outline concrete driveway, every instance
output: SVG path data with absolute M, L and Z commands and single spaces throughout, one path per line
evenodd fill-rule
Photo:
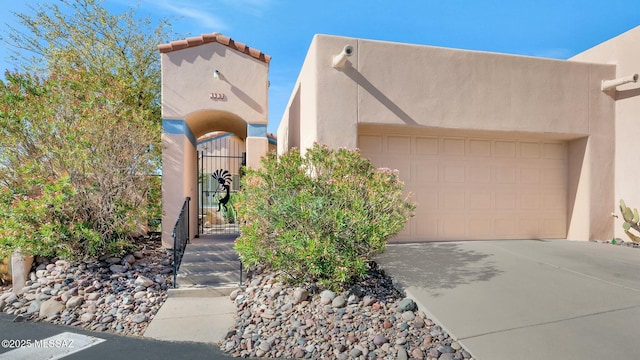
M 527 359 L 595 359 L 640 359 L 640 249 L 589 242 L 519 240 L 515 241 L 479 241 L 412 244 L 390 244 L 385 253 L 376 260 L 405 290 L 428 316 L 442 326 L 452 337 L 457 339 L 477 360 Z

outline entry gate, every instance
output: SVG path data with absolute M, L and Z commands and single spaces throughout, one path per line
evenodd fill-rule
M 202 143 L 198 145 L 198 174 L 199 196 L 199 234 L 214 234 L 218 233 L 239 234 L 240 228 L 235 205 L 235 197 L 240 188 L 240 180 L 243 173 L 243 168 L 246 164 L 246 155 L 243 142 L 234 136 L 227 134 Z

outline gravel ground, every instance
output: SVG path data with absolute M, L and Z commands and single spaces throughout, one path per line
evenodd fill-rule
M 172 283 L 171 253 L 161 248 L 159 238 L 148 238 L 140 250 L 121 257 L 105 257 L 92 261 L 70 262 L 62 260 L 38 257 L 22 295 L 15 295 L 10 286 L 0 287 L 0 311 L 19 317 L 24 320 L 39 321 L 76 326 L 95 331 L 106 331 L 125 335 L 142 336 L 147 326 L 166 299 L 168 289 Z
M 220 345 L 222 350 L 239 357 L 299 358 L 316 359 L 435 359 L 441 360 L 471 359 L 471 355 L 420 310 L 412 299 L 406 298 L 394 286 L 390 278 L 372 262 L 371 276 L 344 291 L 336 293 L 314 287 L 298 288 L 284 286 L 276 273 L 258 273 L 251 276 L 247 288 L 234 291 L 231 296 L 237 307 L 236 325 Z

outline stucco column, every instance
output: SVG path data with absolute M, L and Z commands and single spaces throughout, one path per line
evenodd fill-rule
M 247 167 L 256 168 L 262 168 L 261 159 L 268 151 L 268 145 L 267 133 L 265 124 L 247 124 L 247 137 L 245 141 L 246 147 L 246 163 Z
M 195 139 L 184 121 L 180 120 L 163 120 L 162 144 L 163 148 L 162 163 L 162 246 L 166 248 L 173 248 L 173 240 L 171 235 L 186 197 L 191 196 L 191 219 L 190 234 L 192 238 L 197 232 L 197 200 L 196 193 L 197 185 Z
M 610 240 L 614 234 L 614 219 L 610 214 L 616 212 L 615 201 L 614 177 L 615 171 L 615 101 L 600 90 L 601 80 L 615 77 L 612 69 L 590 65 L 589 110 L 589 122 L 590 136 L 569 141 L 569 217 L 567 238 L 574 240 Z

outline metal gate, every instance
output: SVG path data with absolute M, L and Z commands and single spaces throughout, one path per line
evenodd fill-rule
M 243 173 L 243 168 L 246 164 L 246 153 L 243 141 L 232 135 L 226 134 L 198 144 L 198 175 L 199 197 L 199 234 L 213 234 L 218 233 L 239 234 L 240 230 L 235 204 L 235 197 L 240 188 L 240 179 Z

